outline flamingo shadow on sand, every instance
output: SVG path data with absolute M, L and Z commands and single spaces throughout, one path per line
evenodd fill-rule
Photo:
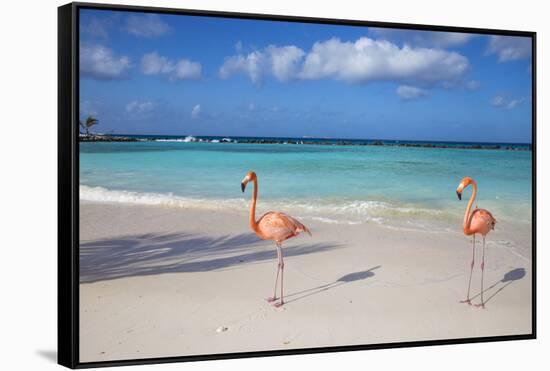
M 297 301 L 313 295 L 318 294 L 343 285 L 349 283 L 366 279 L 375 276 L 374 270 L 381 268 L 381 265 L 378 265 L 367 270 L 350 273 L 343 276 L 332 282 L 322 285 L 308 289 L 289 294 L 285 296 L 290 299 L 285 302 L 289 303 Z
M 512 283 L 521 279 L 526 275 L 526 270 L 523 268 L 516 268 L 506 273 L 501 280 L 499 280 L 487 288 L 483 291 L 470 298 L 474 299 L 480 296 L 482 292 L 485 294 L 494 289 L 496 290 L 485 300 L 485 304 L 493 298 Z

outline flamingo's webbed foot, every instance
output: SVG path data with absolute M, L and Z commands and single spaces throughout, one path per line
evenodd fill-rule
M 277 308 L 281 307 L 285 304 L 284 303 L 283 301 L 279 301 L 272 304 L 272 305 Z
M 267 302 L 271 303 L 275 301 L 276 299 L 277 301 L 277 297 L 273 296 L 271 297 L 269 297 L 265 299 Z
M 478 308 L 485 309 L 485 304 L 483 303 L 479 303 L 481 304 L 475 304 L 474 307 Z
M 472 304 L 470 299 L 464 299 L 466 300 L 461 300 L 460 303 L 465 303 L 469 305 L 473 305 Z

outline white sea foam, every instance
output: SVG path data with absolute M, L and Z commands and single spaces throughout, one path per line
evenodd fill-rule
M 210 200 L 195 198 L 190 198 L 178 196 L 171 193 L 164 194 L 158 193 L 138 192 L 122 190 L 112 190 L 102 187 L 92 187 L 84 185 L 80 185 L 80 200 L 85 201 L 109 203 L 139 204 L 146 205 L 163 206 L 181 208 L 214 209 L 230 208 L 231 209 L 241 209 L 246 206 L 245 201 L 240 199 L 227 199 L 220 202 L 220 200 Z
M 311 220 L 313 220 L 329 224 L 343 224 L 354 225 L 361 224 L 361 222 L 357 221 L 345 220 L 341 220 L 323 217 L 310 217 Z M 307 216 L 304 218 L 308 218 Z
M 429 220 L 438 220 L 444 215 L 442 211 L 393 205 L 387 202 L 376 201 L 354 200 L 349 201 L 339 200 L 312 199 L 307 201 L 301 200 L 276 200 L 262 199 L 258 209 L 258 215 L 269 210 L 276 210 L 289 213 L 303 218 L 330 224 L 346 224 L 351 225 L 365 223 L 370 223 L 406 227 L 416 229 L 427 229 L 431 227 Z M 113 190 L 102 187 L 93 187 L 85 185 L 80 185 L 80 200 L 85 201 L 109 203 L 137 204 L 191 209 L 248 211 L 249 197 L 237 198 L 215 199 L 185 197 L 169 193 L 138 192 L 123 190 Z M 407 222 L 409 216 L 422 216 L 428 219 L 428 223 L 417 223 L 413 225 Z M 396 219 L 399 223 L 395 223 Z
M 187 143 L 192 142 L 215 143 L 238 143 L 238 141 L 234 139 L 227 137 L 220 139 L 215 139 L 207 140 L 209 139 L 198 138 L 191 136 L 187 136 L 184 138 L 162 138 L 156 139 L 153 141 L 160 142 L 178 142 Z M 146 141 L 148 140 L 144 139 L 142 140 Z
M 191 142 L 195 142 L 198 140 L 194 137 L 192 136 L 188 136 L 184 138 L 170 139 L 157 139 L 154 141 L 159 142 L 182 142 L 186 143 Z

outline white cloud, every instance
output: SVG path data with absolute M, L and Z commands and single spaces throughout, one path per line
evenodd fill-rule
M 373 40 L 367 37 L 363 37 L 354 42 L 343 42 L 336 38 L 321 42 L 315 43 L 305 60 L 301 76 L 306 79 L 330 78 L 355 83 L 365 83 L 371 81 L 391 81 L 410 84 L 433 85 L 445 82 L 458 81 L 470 66 L 467 58 L 455 52 L 451 52 L 435 49 L 410 47 L 406 45 L 401 47 L 387 41 Z
M 200 77 L 202 72 L 202 67 L 200 63 L 191 61 L 187 59 L 180 59 L 176 64 L 175 69 L 174 78 L 179 79 L 195 79 Z
M 504 62 L 525 59 L 531 57 L 531 39 L 527 37 L 511 36 L 489 36 L 489 43 L 486 54 L 490 55 L 497 54 L 499 62 Z
M 378 38 L 386 39 L 390 41 L 399 42 L 406 44 L 417 46 L 425 47 L 446 48 L 464 45 L 477 35 L 465 33 L 450 32 L 432 31 L 408 30 L 385 28 L 369 28 L 369 31 Z
M 201 108 L 200 104 L 196 104 L 192 109 L 191 114 L 192 119 L 197 119 L 199 116 L 201 112 Z
M 81 44 L 80 49 L 80 71 L 82 76 L 105 80 L 123 78 L 128 70 L 131 66 L 130 59 L 125 56 L 118 56 L 110 49 L 101 45 Z
M 506 106 L 507 109 L 512 109 L 516 107 L 517 105 L 521 103 L 521 101 L 517 99 L 513 99 L 509 101 Z
M 295 46 L 286 46 L 282 47 L 270 46 L 266 49 L 269 59 L 271 71 L 276 78 L 281 81 L 287 81 L 293 78 L 297 73 L 300 61 L 305 54 L 303 50 Z
M 494 96 L 491 101 L 491 104 L 496 107 L 500 107 L 504 105 L 505 99 L 503 96 L 497 95 L 498 96 Z
M 81 23 L 80 29 L 81 33 L 86 34 L 90 36 L 97 37 L 103 39 L 108 39 L 108 33 L 107 29 L 111 24 L 110 19 L 104 20 L 106 19 L 100 19 L 95 17 L 91 17 L 86 23 Z
M 404 100 L 413 100 L 427 95 L 427 94 L 426 90 L 412 86 L 404 85 L 400 85 L 397 89 L 396 91 L 399 97 Z
M 187 59 L 182 59 L 178 61 L 174 61 L 166 57 L 158 55 L 157 51 L 143 55 L 141 63 L 141 72 L 147 75 L 154 75 L 161 74 L 168 75 L 171 80 L 197 79 L 201 76 L 202 70 L 201 64 Z
M 259 83 L 262 75 L 262 67 L 260 65 L 265 57 L 261 52 L 255 51 L 245 56 L 241 55 L 233 56 L 226 58 L 224 64 L 220 67 L 219 72 L 220 77 L 225 79 L 236 73 L 243 73 L 247 74 L 251 81 L 255 83 Z
M 220 77 L 227 78 L 234 74 L 242 73 L 248 76 L 253 83 L 259 84 L 264 76 L 270 75 L 281 81 L 288 81 L 294 79 L 314 80 L 321 79 L 331 79 L 353 83 L 366 83 L 372 81 L 389 81 L 403 84 L 429 86 L 448 84 L 453 84 L 461 80 L 469 67 L 469 60 L 458 53 L 435 49 L 411 47 L 407 45 L 400 47 L 388 41 L 374 40 L 363 36 L 354 42 L 344 42 L 336 38 L 315 43 L 308 53 L 295 46 L 287 46 L 279 47 L 271 45 L 263 49 L 254 51 L 248 54 L 239 54 L 227 58 L 219 71 Z
M 151 38 L 161 36 L 169 32 L 170 29 L 167 23 L 163 22 L 159 16 L 155 14 L 146 14 L 144 15 L 133 15 L 128 17 L 126 21 L 125 30 L 129 33 L 135 36 Z
M 495 95 L 491 100 L 491 105 L 498 108 L 501 108 L 510 110 L 515 108 L 528 99 L 526 98 L 511 98 L 501 95 Z
M 129 113 L 143 113 L 148 112 L 154 109 L 154 103 L 150 101 L 142 101 L 144 102 L 136 101 L 132 101 L 126 105 L 126 111 Z
M 253 83 L 257 84 L 261 82 L 263 75 L 271 75 L 280 81 L 288 81 L 296 77 L 300 64 L 301 60 L 305 54 L 303 50 L 295 46 L 288 46 L 278 47 L 274 45 L 270 45 L 262 50 L 254 51 L 246 55 L 238 55 L 227 58 L 219 71 L 220 77 L 225 78 L 238 73 L 243 73 L 247 75 Z
M 148 75 L 163 74 L 173 72 L 174 68 L 174 63 L 167 58 L 159 55 L 155 52 L 154 52 L 143 55 L 141 63 L 141 69 L 143 73 Z

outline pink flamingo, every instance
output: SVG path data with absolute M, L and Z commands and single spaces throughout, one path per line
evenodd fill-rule
M 255 213 L 258 190 L 258 182 L 256 174 L 251 171 L 246 174 L 241 183 L 242 192 L 244 192 L 247 184 L 251 181 L 255 184 L 251 202 L 249 216 L 249 225 L 259 238 L 266 240 L 274 240 L 276 244 L 278 260 L 276 280 L 275 282 L 274 293 L 272 297 L 267 298 L 268 302 L 272 303 L 277 300 L 276 293 L 279 275 L 279 271 L 281 275 L 281 280 L 280 301 L 273 304 L 276 308 L 284 305 L 283 294 L 283 280 L 284 264 L 282 250 L 282 244 L 285 240 L 296 236 L 301 232 L 306 232 L 311 236 L 310 230 L 297 220 L 283 213 L 270 211 L 266 213 L 256 222 Z
M 470 294 L 470 289 L 473 270 L 475 257 L 475 234 L 481 234 L 483 238 L 483 244 L 481 268 L 481 303 L 474 306 L 478 307 L 485 308 L 485 305 L 483 297 L 483 278 L 485 254 L 485 239 L 487 234 L 495 228 L 496 220 L 488 210 L 476 208 L 470 213 L 471 208 L 475 199 L 477 191 L 477 186 L 475 181 L 469 177 L 464 177 L 460 183 L 456 191 L 459 200 L 461 200 L 462 193 L 465 188 L 471 184 L 473 188 L 473 191 L 466 209 L 463 222 L 463 231 L 466 236 L 473 235 L 471 270 L 468 285 L 467 298 L 460 302 L 471 305 Z

